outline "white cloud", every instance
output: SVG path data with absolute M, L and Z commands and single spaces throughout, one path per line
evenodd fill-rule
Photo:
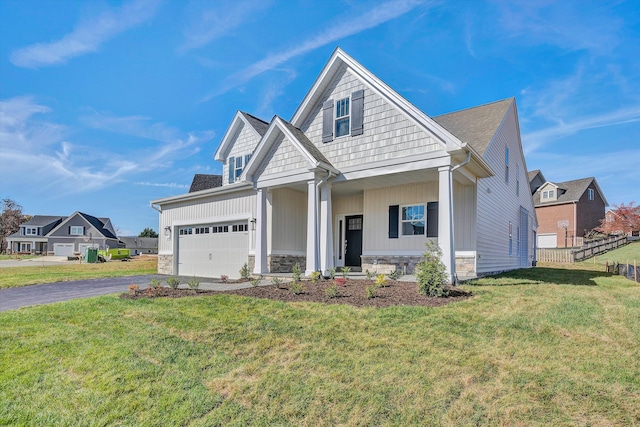
M 597 115 L 581 117 L 539 130 L 522 134 L 523 147 L 526 155 L 534 152 L 552 141 L 590 129 L 615 126 L 640 121 L 640 104 L 626 108 L 612 111 Z
M 212 3 L 195 3 L 196 9 L 192 12 L 194 16 L 190 20 L 189 24 L 184 33 L 185 41 L 179 49 L 182 52 L 202 47 L 221 37 L 229 35 L 234 29 L 251 20 L 262 15 L 265 9 L 271 5 L 270 1 L 263 0 L 258 2 L 251 0 L 246 1 L 219 1 Z M 204 10 L 199 9 L 201 5 L 206 5 L 208 8 Z
M 375 27 L 406 14 L 417 7 L 425 4 L 425 0 L 397 0 L 384 3 L 368 11 L 349 17 L 340 15 L 334 24 L 329 26 L 322 32 L 297 44 L 292 49 L 279 51 L 251 65 L 245 69 L 233 74 L 226 79 L 219 90 L 209 95 L 202 100 L 204 102 L 231 89 L 240 85 L 265 72 L 275 69 L 290 59 L 304 54 L 326 45 Z
M 151 18 L 154 14 L 159 2 L 151 0 L 135 0 L 120 7 L 109 10 L 92 19 L 79 23 L 70 34 L 65 35 L 62 39 L 48 43 L 37 43 L 17 50 L 10 55 L 10 59 L 13 64 L 20 67 L 36 68 L 64 63 L 72 58 L 97 51 L 102 44 L 128 29 L 136 26 Z
M 136 182 L 135 185 L 148 186 L 156 187 L 175 188 L 189 188 L 189 185 L 180 184 L 176 183 L 162 183 L 142 182 Z

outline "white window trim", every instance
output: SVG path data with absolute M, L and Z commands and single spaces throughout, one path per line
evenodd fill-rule
M 82 226 L 70 226 L 70 229 L 69 234 L 73 236 L 79 236 L 84 235 L 84 227 Z M 79 233 L 78 231 L 79 228 Z
M 400 238 L 408 238 L 425 237 L 427 230 L 427 203 L 412 203 L 410 204 L 400 205 L 398 215 L 399 215 L 398 219 L 399 235 Z M 403 223 L 411 221 L 409 220 L 404 220 L 403 222 L 402 215 L 403 209 L 407 207 L 413 207 L 416 206 L 422 206 L 423 210 L 424 232 L 421 234 L 413 234 L 405 235 L 403 232 Z
M 335 102 L 334 109 L 334 114 L 333 123 L 335 139 L 340 138 L 346 137 L 351 135 L 351 128 L 352 122 L 351 118 L 352 112 L 352 103 L 351 96 L 347 96 L 339 99 Z M 343 135 L 338 136 L 337 127 L 338 120 L 346 119 L 344 118 L 349 118 L 349 124 L 347 132 Z M 338 103 L 346 99 L 348 102 L 348 106 L 349 112 L 347 115 L 338 117 Z
M 595 197 L 595 193 L 593 189 L 589 188 L 588 191 L 588 200 L 593 201 Z

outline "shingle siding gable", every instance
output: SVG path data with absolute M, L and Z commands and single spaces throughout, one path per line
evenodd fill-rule
M 386 100 L 355 77 L 347 68 L 343 67 L 336 75 L 328 86 L 309 117 L 303 121 L 301 129 L 305 134 L 318 148 L 334 167 L 339 168 L 360 163 L 366 163 L 414 155 L 442 149 L 442 145 Z M 335 101 L 350 96 L 358 90 L 364 90 L 363 125 L 362 135 L 338 137 L 327 143 L 323 143 L 323 103 L 328 99 Z
M 244 167 L 244 156 L 248 154 L 252 154 L 259 143 L 259 139 L 255 132 L 243 123 L 235 137 L 233 143 L 223 167 L 223 185 L 228 185 L 230 181 L 226 178 L 229 176 L 229 157 L 238 157 L 242 156 L 243 160 L 243 169 Z

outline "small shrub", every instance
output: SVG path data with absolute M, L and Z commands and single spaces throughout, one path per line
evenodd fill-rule
M 317 271 L 315 271 L 311 273 L 310 277 L 311 281 L 313 284 L 317 284 L 321 277 L 321 273 Z
M 377 297 L 377 293 L 378 287 L 375 285 L 370 285 L 365 288 L 365 296 L 367 299 L 371 299 Z
M 341 286 L 346 286 L 346 278 L 336 278 L 335 280 L 335 284 Z
M 260 283 L 262 279 L 262 277 L 260 276 L 256 277 L 252 277 L 250 280 L 250 282 L 253 287 L 257 287 Z
M 150 287 L 155 288 L 160 288 L 162 284 L 162 281 L 156 278 L 152 278 L 150 282 Z
M 300 266 L 297 262 L 293 267 L 292 269 L 292 273 L 293 281 L 295 282 L 299 282 L 301 279 L 302 275 L 302 271 Z
M 396 269 L 387 276 L 392 280 L 397 280 L 403 276 L 403 274 L 402 270 L 398 269 Z
M 448 290 L 444 287 L 446 283 L 446 268 L 441 259 L 442 255 L 442 251 L 438 245 L 432 241 L 426 243 L 427 248 L 424 254 L 424 260 L 419 263 L 416 267 L 416 275 L 418 286 L 418 292 L 424 295 L 439 297 L 448 295 Z
M 302 283 L 300 282 L 292 282 L 289 286 L 289 288 L 290 292 L 296 295 L 304 293 L 304 287 Z
M 376 280 L 375 283 L 377 287 L 385 287 L 388 285 L 387 280 L 385 274 L 381 274 L 376 276 Z
M 228 276 L 226 275 L 221 275 L 220 277 L 220 281 L 223 283 L 227 283 L 228 279 Z
M 365 273 L 367 280 L 373 280 L 377 275 L 377 271 L 374 271 L 372 272 L 367 269 L 366 268 Z
M 200 285 L 200 281 L 194 276 L 188 283 L 189 288 L 192 289 L 196 290 L 199 289 Z
M 331 284 L 333 285 L 328 286 L 325 290 L 325 295 L 329 298 L 337 298 L 340 294 L 338 289 L 335 283 Z
M 138 285 L 134 284 L 132 284 L 128 286 L 128 288 L 129 294 L 134 295 L 136 295 L 140 289 Z
M 342 277 L 346 279 L 347 278 L 349 273 L 351 269 L 350 267 L 342 267 Z
M 283 282 L 279 277 L 274 277 L 271 279 L 271 283 L 279 290 Z
M 180 284 L 180 279 L 174 276 L 172 276 L 166 280 L 167 284 L 173 289 L 177 289 Z
M 241 269 L 239 271 L 241 278 L 245 279 L 249 279 L 250 275 L 250 274 L 247 263 L 245 263 Z
M 329 277 L 332 281 L 335 277 L 336 273 L 336 269 L 337 268 L 333 267 L 329 270 Z

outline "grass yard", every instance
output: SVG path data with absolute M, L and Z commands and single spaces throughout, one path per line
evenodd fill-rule
M 157 257 L 137 257 L 128 262 L 113 261 L 106 263 L 89 264 L 85 263 L 61 263 L 57 265 L 38 266 L 34 261 L 33 266 L 21 267 L 8 267 L 0 269 L 0 289 L 46 283 L 97 278 L 116 277 L 134 275 L 153 274 L 157 273 Z
M 580 262 L 578 265 L 591 264 L 595 264 L 604 266 L 607 262 L 611 265 L 613 262 L 624 263 L 628 262 L 633 265 L 634 259 L 640 266 L 640 240 L 629 243 L 624 246 L 597 256 L 591 259 Z
M 133 425 L 137 426 L 358 425 L 506 425 L 510 426 L 565 425 L 627 426 L 640 424 L 640 285 L 603 272 L 546 267 L 512 272 L 493 278 L 485 278 L 463 287 L 476 295 L 472 299 L 436 308 L 416 307 L 368 308 L 312 303 L 288 303 L 226 295 L 175 299 L 125 300 L 110 296 L 79 300 L 0 313 L 0 425 Z

